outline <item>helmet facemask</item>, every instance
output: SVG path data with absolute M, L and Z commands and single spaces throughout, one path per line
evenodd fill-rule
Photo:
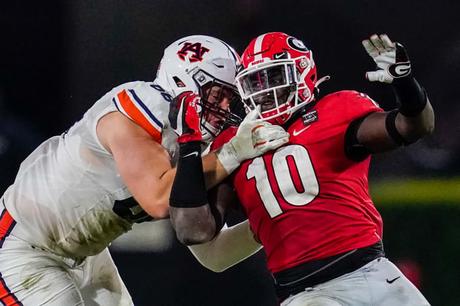
M 199 89 L 199 93 L 201 97 L 199 104 L 200 108 L 200 124 L 203 140 L 204 142 L 208 142 L 215 138 L 223 129 L 231 125 L 238 126 L 243 119 L 232 111 L 236 104 L 240 104 L 241 102 L 235 86 L 228 84 L 213 77 L 204 71 L 199 70 L 192 75 L 194 80 L 197 84 Z
M 311 69 L 311 63 L 307 57 L 300 57 L 302 58 L 291 59 L 273 60 L 250 66 L 241 72 L 236 79 L 238 89 L 244 102 L 249 109 L 258 109 L 260 120 L 268 121 L 273 123 L 282 124 L 288 120 L 294 111 L 311 101 L 313 95 L 307 85 L 303 82 L 304 76 Z M 297 65 L 302 65 L 302 69 L 298 69 Z M 301 92 L 302 99 L 299 98 Z

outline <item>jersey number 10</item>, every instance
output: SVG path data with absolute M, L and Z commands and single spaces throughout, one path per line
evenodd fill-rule
M 310 157 L 306 148 L 299 145 L 290 145 L 278 149 L 273 155 L 271 163 L 275 178 L 274 184 L 277 184 L 281 194 L 285 201 L 291 205 L 298 206 L 306 205 L 315 199 L 319 192 L 319 186 Z M 255 179 L 257 189 L 263 203 L 271 218 L 273 218 L 283 213 L 281 206 L 274 193 L 268 175 L 266 166 L 262 157 L 256 157 L 251 163 L 248 168 L 246 173 L 247 179 Z M 298 175 L 303 188 L 296 188 L 293 177 L 295 173 Z

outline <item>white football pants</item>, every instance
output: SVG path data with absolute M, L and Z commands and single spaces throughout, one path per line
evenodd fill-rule
M 0 241 L 0 304 L 19 306 L 37 306 L 41 305 L 54 306 L 72 306 L 80 305 L 93 306 L 98 305 L 109 306 L 132 306 L 133 302 L 126 288 L 119 275 L 116 267 L 107 248 L 98 255 L 88 257 L 80 264 L 76 265 L 73 260 L 57 256 L 32 246 L 28 243 L 14 236 L 15 227 Z
M 288 298 L 282 302 L 281 306 L 390 306 L 423 306 L 430 305 L 420 292 L 402 273 L 396 266 L 387 259 L 382 257 L 374 260 L 357 270 L 311 288 L 307 288 L 302 292 Z

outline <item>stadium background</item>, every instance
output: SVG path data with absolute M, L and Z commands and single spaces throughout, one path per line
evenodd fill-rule
M 385 243 L 388 257 L 399 265 L 420 288 L 433 305 L 460 305 L 460 265 L 456 257 L 460 252 L 460 232 L 457 228 L 460 218 L 460 108 L 457 98 L 460 64 L 460 3 L 446 0 L 432 1 L 342 1 L 338 0 L 310 1 L 217 0 L 195 1 L 88 0 L 68 1 L 49 0 L 45 1 L 4 1 L 0 6 L 0 191 L 4 190 L 12 181 L 20 162 L 36 145 L 49 136 L 63 132 L 96 100 L 115 85 L 131 80 L 152 80 L 164 47 L 179 37 L 191 34 L 209 34 L 225 40 L 241 52 L 251 38 L 268 31 L 284 31 L 302 39 L 313 51 L 320 75 L 331 74 L 332 80 L 322 85 L 322 93 L 351 88 L 367 93 L 387 109 L 394 107 L 393 91 L 387 86 L 364 81 L 364 71 L 374 68 L 371 61 L 359 42 L 373 33 L 388 33 L 391 38 L 405 44 L 413 61 L 415 74 L 427 90 L 437 113 L 436 133 L 411 147 L 375 157 L 371 172 L 371 190 L 376 204 L 385 219 Z M 140 226 L 134 233 L 116 242 L 112 250 L 119 269 L 137 305 L 229 305 L 276 305 L 270 277 L 264 268 L 263 252 L 219 275 L 203 269 L 177 241 L 165 221 L 156 224 Z

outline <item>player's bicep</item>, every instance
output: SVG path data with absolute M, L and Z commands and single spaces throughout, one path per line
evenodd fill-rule
M 169 156 L 164 148 L 158 143 L 142 128 L 122 114 L 114 112 L 105 116 L 99 121 L 97 129 L 98 136 L 103 144 L 112 154 L 119 172 L 124 182 L 134 197 L 145 210 L 154 217 L 158 217 L 156 210 L 157 208 L 162 209 L 162 205 L 167 210 L 168 203 L 166 198 L 165 203 L 158 203 L 159 199 L 161 199 L 164 192 L 160 183 L 161 178 L 171 169 L 171 165 Z
M 382 152 L 393 149 L 397 146 L 388 133 L 386 125 L 387 112 L 373 112 L 365 117 L 359 125 L 356 130 L 356 139 L 359 144 L 363 146 L 371 153 L 375 153 Z

